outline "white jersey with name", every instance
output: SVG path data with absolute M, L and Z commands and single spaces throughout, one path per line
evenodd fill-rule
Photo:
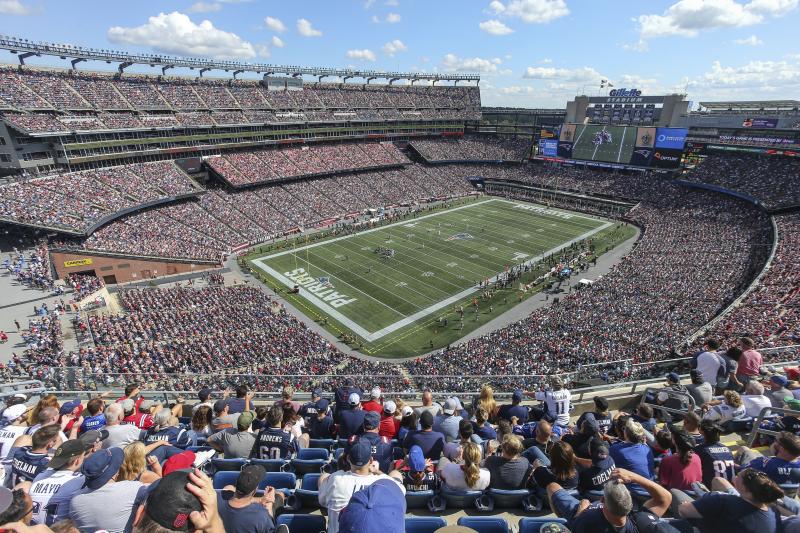
M 0 458 L 6 458 L 11 450 L 13 444 L 18 437 L 24 434 L 27 428 L 26 426 L 18 426 L 10 425 L 0 429 Z
M 75 472 L 68 470 L 61 470 L 55 471 L 51 469 L 47 469 L 39 475 L 30 487 L 29 494 L 33 503 L 32 517 L 36 524 L 52 524 L 53 520 L 47 521 L 48 513 L 46 509 L 51 499 L 62 486 L 67 483 L 74 480 L 76 486 L 76 490 L 83 485 L 83 477 L 79 472 Z M 55 518 L 55 510 L 49 513 L 51 517 Z
M 555 418 L 555 423 L 564 426 L 569 426 L 571 402 L 571 394 L 569 390 L 565 389 L 554 391 L 544 391 L 536 392 L 535 399 L 540 401 L 544 401 L 547 407 L 549 414 Z

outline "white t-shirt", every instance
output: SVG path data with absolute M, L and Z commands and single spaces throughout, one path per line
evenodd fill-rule
M 33 519 L 35 524 L 47 524 L 46 518 L 47 516 L 46 507 L 51 499 L 62 486 L 68 482 L 73 481 L 77 488 L 81 488 L 84 482 L 84 478 L 82 474 L 68 470 L 57 470 L 47 469 L 36 477 L 30 488 L 29 493 L 33 503 Z M 52 517 L 56 516 L 53 512 Z
M 557 424 L 564 426 L 569 426 L 571 399 L 571 393 L 566 389 L 562 389 L 557 391 L 544 391 L 536 392 L 535 399 L 546 403 L 549 414 L 555 417 Z
M 721 359 L 716 352 L 705 351 L 698 355 L 697 362 L 697 370 L 702 372 L 704 381 L 709 382 L 712 386 L 716 386 L 718 373 L 720 369 Z
M 456 490 L 485 490 L 490 485 L 490 471 L 484 468 L 480 468 L 479 479 L 474 487 L 467 486 L 464 478 L 464 474 L 460 464 L 452 463 L 447 463 L 439 472 L 440 476 L 447 487 Z
M 763 408 L 772 406 L 769 398 L 764 395 L 751 395 L 745 394 L 741 396 L 746 411 L 746 415 L 754 418 L 758 416 Z
M 717 422 L 721 424 L 731 420 L 744 418 L 746 414 L 744 405 L 734 408 L 724 403 L 714 406 L 704 415 L 703 420 L 709 420 Z
M 383 474 L 358 475 L 349 471 L 337 471 L 325 480 L 319 488 L 318 502 L 328 509 L 328 533 L 338 533 L 338 513 L 347 506 L 351 497 L 355 492 L 364 488 L 381 479 L 389 479 L 396 483 L 405 495 L 405 488 L 393 478 Z
M 10 425 L 0 429 L 0 458 L 5 458 L 9 453 L 15 440 L 24 433 L 28 426 L 18 426 Z

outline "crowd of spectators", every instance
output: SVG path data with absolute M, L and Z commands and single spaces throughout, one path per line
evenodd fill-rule
M 3 268 L 18 282 L 30 287 L 45 290 L 49 290 L 53 288 L 53 281 L 49 257 L 49 253 L 47 242 L 43 240 L 36 245 L 27 257 L 24 252 L 21 252 L 15 248 L 3 262 Z
M 102 280 L 92 275 L 71 273 L 67 279 L 67 284 L 74 289 L 74 300 L 79 301 L 102 288 L 104 284 Z
M 416 139 L 411 141 L 410 145 L 424 158 L 429 162 L 446 161 L 521 161 L 529 157 L 532 142 L 527 138 L 507 138 L 484 136 L 468 136 L 454 138 L 426 139 Z

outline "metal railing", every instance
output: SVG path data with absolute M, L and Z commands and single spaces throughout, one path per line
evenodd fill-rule
M 790 415 L 800 418 L 800 411 L 785 408 L 767 407 L 763 407 L 753 424 L 752 430 L 747 439 L 748 447 L 752 447 L 756 439 L 759 434 L 777 437 L 780 432 L 760 427 L 766 417 L 773 414 Z
M 696 405 L 693 397 L 687 392 L 672 390 L 662 388 L 656 389 L 648 386 L 642 395 L 640 405 L 647 405 L 653 408 L 654 412 L 663 411 L 672 414 L 684 415 L 689 411 L 696 411 Z M 667 394 L 669 399 L 675 399 L 680 401 L 682 405 L 687 405 L 686 409 L 667 407 L 658 403 L 654 403 L 649 400 L 650 397 L 656 397 L 660 394 Z

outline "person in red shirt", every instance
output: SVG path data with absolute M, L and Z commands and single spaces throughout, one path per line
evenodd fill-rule
M 383 411 L 383 406 L 381 402 L 381 395 L 382 393 L 380 388 L 376 387 L 371 390 L 370 396 L 370 400 L 363 403 L 361 408 L 366 411 L 372 411 L 381 414 Z
M 138 411 L 141 404 L 144 399 L 140 394 L 140 389 L 137 383 L 131 383 L 125 387 L 125 395 L 117 399 L 116 402 L 122 402 L 127 399 L 131 399 L 135 404 L 135 409 Z
M 137 407 L 132 399 L 128 398 L 120 402 L 119 402 L 123 410 L 125 415 L 122 421 L 122 424 L 134 425 L 140 429 L 150 429 L 154 424 L 153 418 L 149 411 L 153 403 L 152 401 L 140 402 L 140 406 Z M 143 407 L 145 408 L 145 412 L 141 412 Z
M 396 408 L 396 403 L 388 399 L 384 404 L 381 414 L 381 418 L 379 426 L 379 436 L 391 439 L 396 438 L 400 427 L 400 419 L 395 416 Z
M 677 453 L 663 457 L 659 469 L 659 484 L 668 489 L 690 490 L 693 482 L 702 482 L 702 466 L 700 457 L 693 450 L 694 441 L 692 437 L 686 430 L 678 428 L 672 428 L 672 438 Z
M 738 341 L 743 352 L 738 362 L 738 367 L 736 375 L 740 382 L 744 384 L 751 380 L 760 376 L 760 370 L 763 363 L 763 359 L 760 353 L 755 350 L 755 344 L 753 340 L 747 337 L 743 337 Z

